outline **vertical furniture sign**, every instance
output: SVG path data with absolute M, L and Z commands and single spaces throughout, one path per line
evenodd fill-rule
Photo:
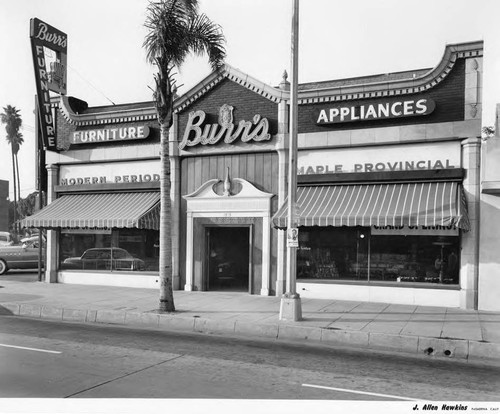
M 67 35 L 60 31 L 36 18 L 30 19 L 30 35 L 36 82 L 39 116 L 43 146 L 49 150 L 57 150 L 55 122 L 50 103 L 50 99 L 49 90 L 61 94 L 66 94 L 67 63 Z M 48 48 L 55 53 L 55 60 L 50 63 L 49 70 L 47 70 L 47 60 L 44 48 Z

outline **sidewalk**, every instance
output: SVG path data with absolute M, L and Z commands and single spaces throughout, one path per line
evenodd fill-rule
M 8 281 L 0 279 L 0 314 L 76 322 L 124 325 L 145 328 L 249 337 L 285 341 L 304 341 L 317 344 L 425 355 L 434 358 L 446 358 L 479 363 L 486 363 L 500 366 L 500 312 L 489 312 L 444 308 L 318 299 L 302 299 L 302 310 L 303 320 L 299 322 L 279 322 L 280 298 L 251 295 L 244 293 L 200 292 L 174 291 L 176 310 L 175 314 L 158 314 L 157 309 L 159 296 L 157 290 L 131 288 Z

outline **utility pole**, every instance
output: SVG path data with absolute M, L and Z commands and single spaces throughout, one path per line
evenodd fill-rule
M 298 84 L 298 62 L 299 28 L 299 0 L 293 0 L 292 26 L 291 29 L 291 73 L 290 96 L 290 122 L 289 137 L 288 192 L 287 243 L 286 284 L 286 291 L 281 299 L 279 319 L 285 321 L 298 321 L 302 319 L 302 315 L 300 295 L 296 291 L 296 282 L 298 235 L 298 223 L 296 215 L 297 177 L 297 170 L 298 102 L 298 96 L 297 92 Z

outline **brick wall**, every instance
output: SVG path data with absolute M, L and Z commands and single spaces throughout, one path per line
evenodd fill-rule
M 233 113 L 234 119 L 233 123 L 237 125 L 240 120 L 251 121 L 256 113 L 268 119 L 270 127 L 268 132 L 272 135 L 276 134 L 278 130 L 278 104 L 273 102 L 254 92 L 240 85 L 226 79 L 222 81 L 206 94 L 185 109 L 179 113 L 179 133 L 181 139 L 186 126 L 189 112 L 199 110 L 205 111 L 206 115 L 205 122 L 210 124 L 217 123 L 219 113 L 219 109 L 224 103 L 234 107 Z M 229 144 L 220 143 L 221 146 Z
M 419 94 L 401 95 L 400 100 L 404 98 L 406 100 L 428 98 L 434 99 L 436 106 L 435 110 L 430 115 L 404 118 L 369 121 L 348 122 L 340 124 L 328 125 L 316 125 L 314 119 L 314 112 L 321 108 L 328 107 L 328 104 L 320 104 L 300 105 L 298 111 L 299 133 L 318 132 L 337 130 L 360 129 L 405 125 L 409 125 L 445 122 L 460 121 L 464 120 L 465 90 L 465 63 L 464 59 L 458 59 L 452 70 L 444 80 L 432 89 Z M 367 102 L 373 103 L 374 97 L 366 100 L 360 100 L 344 101 L 345 105 L 356 106 L 361 105 Z M 381 98 L 381 100 L 391 100 L 387 98 Z M 342 100 L 334 104 L 342 103 Z

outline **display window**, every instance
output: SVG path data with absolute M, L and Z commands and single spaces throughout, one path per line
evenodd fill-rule
M 121 271 L 144 272 L 159 270 L 159 232 L 155 230 L 123 229 L 114 229 L 110 230 L 62 230 L 60 236 L 59 269 L 64 270 L 103 271 Z
M 301 227 L 299 234 L 299 247 L 297 253 L 297 279 L 304 279 L 392 283 L 426 283 L 455 285 L 459 283 L 459 236 L 425 235 L 384 235 L 372 234 L 370 227 Z

